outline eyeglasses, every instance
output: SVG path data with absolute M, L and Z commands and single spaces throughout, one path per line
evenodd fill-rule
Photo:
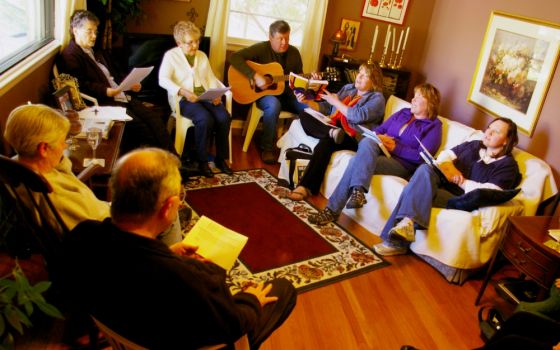
M 97 36 L 98 35 L 98 31 L 97 30 L 89 29 L 85 30 L 87 29 L 80 28 L 81 31 L 89 36 L 93 36 L 93 35 Z
M 200 41 L 201 40 L 190 40 L 192 41 L 184 42 L 183 45 L 190 46 L 195 46 L 199 45 Z

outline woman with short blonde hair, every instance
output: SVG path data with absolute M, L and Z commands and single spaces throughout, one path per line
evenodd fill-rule
M 38 104 L 19 106 L 12 111 L 7 119 L 5 137 L 6 141 L 12 146 L 17 154 L 21 157 L 32 157 L 36 155 L 38 145 L 43 142 L 48 144 L 53 145 L 64 136 L 68 134 L 70 127 L 69 120 L 56 110 L 44 105 Z

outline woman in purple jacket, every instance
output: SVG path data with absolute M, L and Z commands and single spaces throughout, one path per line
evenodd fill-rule
M 308 219 L 311 224 L 324 225 L 330 222 L 336 221 L 345 205 L 349 208 L 361 208 L 366 202 L 364 193 L 369 190 L 371 178 L 374 174 L 393 175 L 407 179 L 423 161 L 419 154 L 420 146 L 417 137 L 432 154 L 436 152 L 441 144 L 442 130 L 442 123 L 437 117 L 440 98 L 439 90 L 430 84 L 420 84 L 413 89 L 415 93 L 410 108 L 405 108 L 395 113 L 386 121 L 374 130 L 385 147 L 391 154 L 391 158 L 385 156 L 380 147 L 372 138 L 364 137 L 359 143 L 357 153 L 347 166 L 343 176 L 329 200 L 325 209 L 315 214 L 310 215 Z

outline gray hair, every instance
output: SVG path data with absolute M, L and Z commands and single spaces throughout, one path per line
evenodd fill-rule
M 98 18 L 93 12 L 85 10 L 77 10 L 71 15 L 70 22 L 70 27 L 71 33 L 73 28 L 79 28 L 85 23 L 90 21 L 96 23 L 94 24 L 99 25 L 100 22 Z
M 173 31 L 174 38 L 177 43 L 185 43 L 185 36 L 188 35 L 192 36 L 196 40 L 200 38 L 201 34 L 200 29 L 193 23 L 189 21 L 180 21 L 175 24 Z
M 111 216 L 115 222 L 122 222 L 126 220 L 134 220 L 139 223 L 144 222 L 159 210 L 161 203 L 171 196 L 179 194 L 181 179 L 179 168 L 181 164 L 177 157 L 169 152 L 158 148 L 144 148 L 129 152 L 117 162 L 110 179 L 110 187 L 112 195 Z
M 280 33 L 282 34 L 287 33 L 291 31 L 291 29 L 289 25 L 286 21 L 282 20 L 278 20 L 269 25 L 269 35 L 273 37 L 276 33 Z
M 52 108 L 45 105 L 36 104 L 24 105 L 15 108 L 10 114 L 7 120 L 4 137 L 19 155 L 23 157 L 32 157 L 36 155 L 38 145 L 43 142 L 52 145 L 68 134 L 70 127 L 70 123 L 68 119 L 59 112 Z

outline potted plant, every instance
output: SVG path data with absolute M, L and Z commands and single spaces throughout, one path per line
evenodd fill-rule
M 57 308 L 46 301 L 42 294 L 51 287 L 51 282 L 47 281 L 41 281 L 34 285 L 31 285 L 17 261 L 15 266 L 9 275 L 0 278 L 0 350 L 9 349 L 14 349 L 14 334 L 16 330 L 20 334 L 24 334 L 24 329 L 32 326 L 30 318 L 35 308 L 37 308 L 44 313 L 49 316 L 61 319 L 63 318 L 62 314 Z

